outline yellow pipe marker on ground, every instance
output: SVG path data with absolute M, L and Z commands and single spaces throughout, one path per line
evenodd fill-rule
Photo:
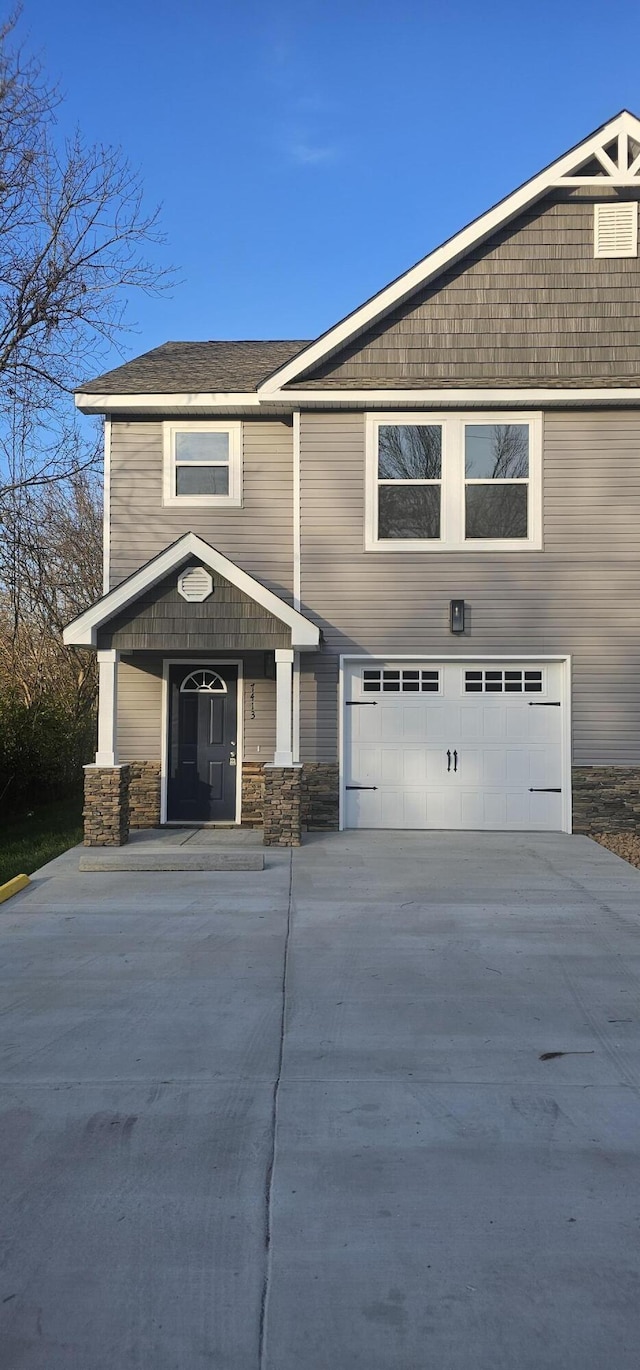
M 30 884 L 30 877 L 24 873 L 19 875 L 0 886 L 0 903 L 4 902 Z

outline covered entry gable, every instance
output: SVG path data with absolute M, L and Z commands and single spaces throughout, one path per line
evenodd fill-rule
M 276 648 L 285 645 L 298 650 L 318 649 L 320 634 L 318 627 L 214 548 L 193 533 L 187 533 L 125 581 L 100 599 L 65 628 L 63 636 L 66 645 L 123 648 L 169 646 L 158 641 L 159 623 L 184 625 L 187 618 L 197 623 L 199 618 L 206 620 L 207 643 L 188 643 L 193 650 L 199 645 L 210 646 L 216 619 L 220 622 L 226 647 L 240 646 L 237 640 L 226 642 L 237 631 L 247 637 L 246 648 L 258 646 L 257 638 L 264 631 L 270 640 L 262 645 Z M 212 574 L 214 583 L 211 595 L 201 603 L 188 603 L 177 591 L 177 573 L 190 564 L 202 566 Z M 286 639 L 284 644 L 279 640 L 282 633 Z M 219 588 L 216 600 L 216 580 Z

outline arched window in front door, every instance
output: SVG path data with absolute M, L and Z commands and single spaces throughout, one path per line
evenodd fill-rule
M 216 694 L 227 693 L 227 684 L 215 671 L 205 668 L 193 671 L 184 678 L 180 686 L 180 693 L 193 693 Z

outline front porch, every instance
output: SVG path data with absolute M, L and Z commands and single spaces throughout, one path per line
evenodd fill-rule
M 319 629 L 287 603 L 190 533 L 79 617 L 64 634 L 67 641 L 96 647 L 99 667 L 98 745 L 94 764 L 85 768 L 85 845 L 121 847 L 133 831 L 175 825 L 262 828 L 264 846 L 298 846 L 304 826 L 320 825 L 327 787 L 337 793 L 337 766 L 304 763 L 300 758 L 299 654 L 319 650 Z

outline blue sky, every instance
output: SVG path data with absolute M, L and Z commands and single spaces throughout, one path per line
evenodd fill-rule
M 276 0 L 272 4 L 241 0 L 116 0 L 90 6 L 85 0 L 25 0 L 20 31 L 64 91 L 61 127 L 80 125 L 87 139 L 120 144 L 142 172 L 149 204 L 161 203 L 167 246 L 156 253 L 159 263 L 177 266 L 180 283 L 163 299 L 132 298 L 125 355 L 135 355 L 167 339 L 313 337 L 624 106 L 640 113 L 640 12 L 630 1 L 604 6 L 567 0 L 521 5 L 464 0 L 460 3 L 359 0 Z

